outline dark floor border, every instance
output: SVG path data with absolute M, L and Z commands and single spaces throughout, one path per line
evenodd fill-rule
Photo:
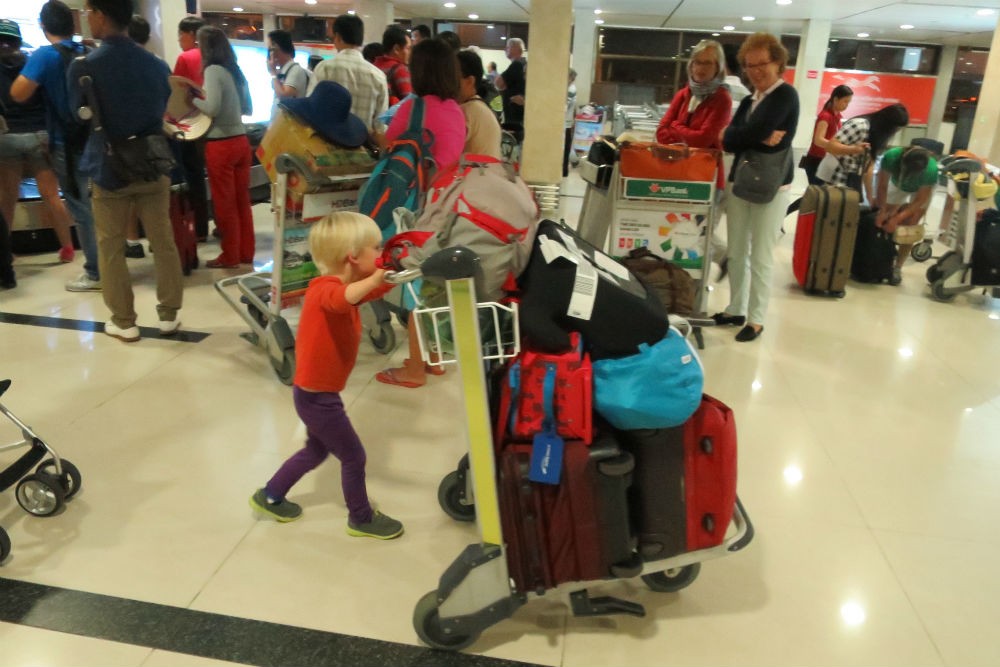
M 104 333 L 104 323 L 85 320 L 0 312 L 0 323 L 14 324 L 99 333 Z M 162 336 L 158 327 L 140 327 L 140 335 L 145 338 L 161 339 L 177 342 L 199 343 L 212 334 L 207 333 L 181 330 L 170 336 Z
M 331 667 L 369 665 L 518 667 L 530 664 L 475 655 L 440 651 L 421 647 L 205 612 L 8 579 L 0 577 L 0 621 L 53 631 L 248 665 Z

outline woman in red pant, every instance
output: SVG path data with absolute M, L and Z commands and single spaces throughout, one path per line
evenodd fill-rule
M 206 263 L 209 268 L 234 268 L 241 264 L 252 264 L 255 251 L 255 242 L 249 190 L 251 151 L 241 117 L 251 113 L 252 108 L 247 81 L 237 64 L 235 54 L 224 32 L 218 27 L 205 25 L 198 30 L 197 37 L 200 48 L 204 75 L 204 95 L 196 95 L 192 101 L 195 106 L 213 119 L 207 135 L 205 155 L 216 225 L 220 229 L 222 253 L 215 259 Z

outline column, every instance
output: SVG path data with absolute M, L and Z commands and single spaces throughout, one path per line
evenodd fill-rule
M 522 176 L 531 185 L 558 189 L 562 173 L 562 154 L 564 143 L 564 121 L 570 46 L 570 35 L 573 18 L 572 0 L 547 0 L 532 3 L 527 47 L 528 59 L 525 119 L 525 135 L 522 158 Z M 557 207 L 558 201 L 543 203 L 543 208 L 549 209 Z
M 794 86 L 798 92 L 800 107 L 799 121 L 793 144 L 794 149 L 808 150 L 811 142 L 820 101 L 820 92 L 831 30 L 831 21 L 827 20 L 812 19 L 804 22 L 795 69 Z
M 957 59 L 958 46 L 954 45 L 944 45 L 941 50 L 937 80 L 929 113 L 927 132 L 926 136 L 933 139 L 944 141 L 946 148 L 950 145 L 950 132 L 948 141 L 943 140 L 941 131 L 945 109 Z
M 394 22 L 394 3 L 381 0 L 358 0 L 354 5 L 357 15 L 361 17 L 364 23 L 364 44 L 372 42 L 381 42 L 386 27 Z
M 986 69 L 977 105 L 973 127 L 969 143 L 970 151 L 987 159 L 991 164 L 1000 165 L 1000 139 L 998 135 L 1000 112 L 1000 30 L 995 30 L 993 36 Z
M 585 3 L 577 5 L 575 9 L 571 64 L 578 74 L 576 81 L 578 103 L 582 105 L 591 101 L 590 96 L 591 87 L 594 77 L 594 70 L 597 26 L 594 22 L 593 3 Z

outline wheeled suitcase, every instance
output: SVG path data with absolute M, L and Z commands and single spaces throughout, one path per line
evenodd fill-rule
M 875 226 L 877 210 L 866 210 L 860 215 L 856 241 L 851 266 L 851 277 L 860 282 L 873 283 L 880 283 L 891 279 L 896 255 L 896 247 L 891 234 Z
M 199 267 L 199 260 L 197 254 L 197 237 L 195 227 L 195 211 L 185 185 L 176 185 L 171 187 L 169 206 L 169 214 L 175 242 L 180 259 L 183 275 L 187 276 L 191 274 L 192 270 Z
M 737 454 L 735 418 L 729 407 L 716 399 L 704 394 L 700 407 L 684 425 L 666 429 L 651 429 L 620 432 L 623 448 L 635 458 L 635 468 L 630 495 L 631 516 L 636 527 L 639 555 L 646 561 L 657 560 L 721 544 L 732 517 L 736 501 Z
M 793 255 L 793 268 L 796 279 L 808 294 L 844 296 L 846 283 L 849 276 L 856 238 L 861 198 L 856 190 L 827 185 L 821 186 L 809 185 L 803 196 L 797 223 Z
M 532 445 L 512 444 L 505 445 L 499 456 L 499 494 L 502 525 L 510 574 L 518 591 L 539 593 L 565 582 L 638 575 L 639 567 L 629 521 L 627 496 L 634 464 L 630 454 L 622 452 L 614 441 L 603 438 L 589 447 L 580 441 L 565 441 L 561 479 L 558 485 L 532 482 L 528 477 Z

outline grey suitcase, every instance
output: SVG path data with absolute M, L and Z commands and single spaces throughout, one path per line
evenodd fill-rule
M 846 283 L 849 276 L 857 231 L 860 208 L 860 197 L 858 192 L 852 189 L 826 185 L 822 186 L 810 185 L 803 196 L 797 224 L 793 258 L 793 267 L 797 280 L 807 293 L 840 297 L 844 296 Z

